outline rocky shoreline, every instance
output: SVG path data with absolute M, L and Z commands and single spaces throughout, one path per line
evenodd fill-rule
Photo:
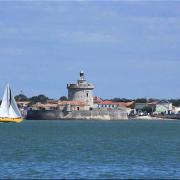
M 129 117 L 129 119 L 134 120 L 180 120 L 180 116 L 175 115 L 177 116 L 169 115 L 160 115 L 152 116 L 148 115 L 146 116 L 139 116 Z

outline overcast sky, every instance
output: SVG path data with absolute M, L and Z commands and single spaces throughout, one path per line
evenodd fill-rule
M 88 81 L 94 83 L 96 88 L 94 94 L 103 98 L 123 97 L 128 98 L 146 97 L 165 98 L 180 98 L 180 1 L 167 2 L 163 1 L 156 2 L 138 1 L 116 2 L 88 2 L 84 1 L 68 2 L 32 2 L 0 2 L 0 95 L 3 94 L 5 84 L 9 82 L 15 94 L 22 92 L 28 96 L 43 94 L 53 98 L 58 98 L 63 95 L 67 95 L 66 84 L 76 82 L 81 69 L 85 71 Z

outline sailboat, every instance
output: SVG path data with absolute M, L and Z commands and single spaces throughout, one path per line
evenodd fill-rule
M 16 102 L 13 95 L 9 85 L 8 83 L 5 89 L 4 94 L 0 108 L 0 122 L 14 122 L 18 123 L 22 121 L 23 119 L 19 110 Z

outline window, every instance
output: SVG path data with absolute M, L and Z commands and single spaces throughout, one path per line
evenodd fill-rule
M 77 107 L 78 112 L 79 111 L 79 107 Z

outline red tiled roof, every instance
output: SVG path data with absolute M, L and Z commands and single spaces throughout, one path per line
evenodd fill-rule
M 43 104 L 39 102 L 31 106 L 34 107 L 45 107 L 43 108 L 48 107 L 57 107 L 57 104 L 53 104 L 49 103 Z
M 108 105 L 117 105 L 117 103 L 116 102 L 108 101 L 103 101 L 97 104 Z
M 107 101 L 103 101 L 99 103 L 96 104 L 107 105 L 116 105 L 125 107 L 129 107 L 134 104 L 134 101 L 130 102 L 119 102 Z
M 130 102 L 118 102 L 118 103 L 120 106 L 129 107 L 133 105 L 134 103 L 134 101 Z
M 99 97 L 95 96 L 93 97 L 94 103 L 102 102 L 103 100 Z

